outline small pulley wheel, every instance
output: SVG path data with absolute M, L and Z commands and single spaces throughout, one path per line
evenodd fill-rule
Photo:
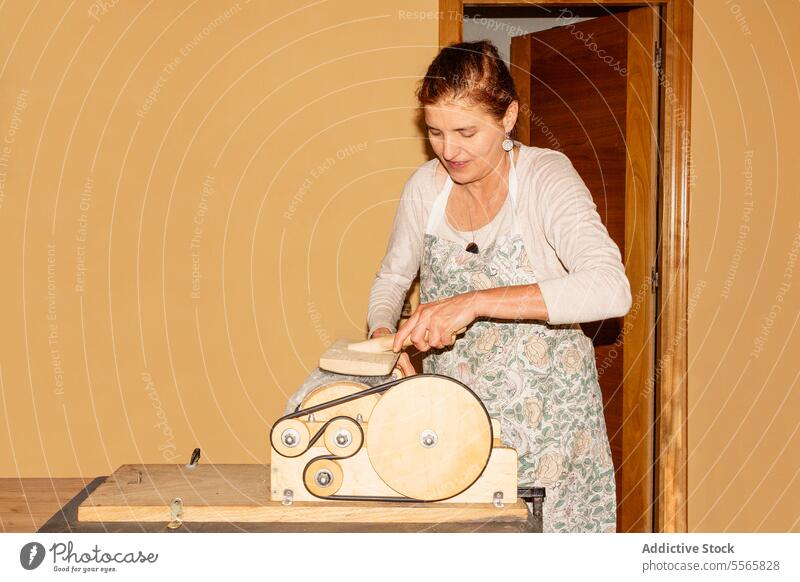
M 317 459 L 309 464 L 305 471 L 304 478 L 304 482 L 309 492 L 318 497 L 325 497 L 333 495 L 340 489 L 343 479 L 343 472 L 340 465 L 336 461 L 329 459 Z
M 326 448 L 334 455 L 341 457 L 348 457 L 356 453 L 362 445 L 363 441 L 363 434 L 361 429 L 358 424 L 353 419 L 347 418 L 340 418 L 331 422 L 327 427 L 323 436 Z
M 296 419 L 287 419 L 280 422 L 274 426 L 271 432 L 271 443 L 274 450 L 283 456 L 288 457 L 296 457 L 304 453 L 308 446 L 310 439 L 309 431 L 307 425 L 303 422 Z

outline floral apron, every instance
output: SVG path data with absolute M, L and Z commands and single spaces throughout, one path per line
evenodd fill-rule
M 503 442 L 518 451 L 518 478 L 520 487 L 546 487 L 546 496 L 543 508 L 543 528 L 545 532 L 616 532 L 616 485 L 592 343 L 577 325 L 555 326 L 531 320 L 515 321 L 478 318 L 452 346 L 430 350 L 423 361 L 423 372 L 450 376 L 469 386 L 482 400 L 491 416 L 500 420 Z M 515 209 L 517 184 L 513 158 L 510 154 L 509 197 L 498 215 L 510 208 L 513 226 L 511 234 L 500 234 L 495 241 L 475 254 L 466 251 L 464 245 L 434 235 L 435 227 L 443 217 L 453 183 L 449 176 L 431 211 L 424 237 L 424 252 L 421 267 L 421 302 L 426 303 L 480 289 L 536 283 L 518 226 Z

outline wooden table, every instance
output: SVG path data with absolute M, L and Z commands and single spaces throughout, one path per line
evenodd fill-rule
M 30 523 L 32 528 L 17 531 L 61 532 L 342 532 L 541 532 L 543 496 L 538 495 L 531 500 L 524 520 L 490 516 L 492 512 L 483 512 L 486 516 L 464 522 L 454 519 L 423 523 L 408 522 L 408 516 L 403 517 L 406 523 L 390 522 L 383 516 L 383 523 L 349 523 L 329 520 L 323 521 L 286 522 L 271 502 L 256 502 L 261 511 L 268 506 L 267 521 L 255 521 L 253 498 L 266 500 L 266 491 L 252 476 L 258 474 L 269 475 L 267 466 L 202 465 L 205 475 L 189 478 L 191 488 L 180 487 L 180 483 L 187 478 L 182 466 L 154 465 L 128 465 L 120 468 L 111 476 L 94 479 L 83 487 L 61 507 L 57 506 L 51 518 L 41 525 L 33 517 L 26 521 L 18 518 L 25 513 L 42 516 L 43 505 L 26 510 L 31 501 L 30 487 L 25 489 L 25 496 L 17 502 L 15 523 L 20 525 Z M 226 503 L 236 505 L 235 509 L 225 521 L 184 521 L 178 529 L 167 529 L 169 498 L 180 490 L 188 514 L 198 509 L 200 503 L 208 505 L 208 499 L 214 500 L 214 510 L 218 510 L 220 496 L 230 496 Z M 99 510 L 106 511 L 94 515 L 95 522 L 78 520 L 78 508 L 84 503 L 83 519 Z M 83 482 L 79 480 L 65 480 L 59 491 L 68 491 Z M 236 475 L 237 482 L 250 483 L 230 492 L 230 475 Z M 134 521 L 121 521 L 131 511 L 130 515 L 143 516 Z M 113 498 L 117 490 L 126 503 L 118 502 Z M 51 484 L 50 504 L 60 503 L 51 494 L 55 487 Z M 35 483 L 43 491 L 49 489 L 45 483 Z M 130 477 L 143 471 L 145 478 L 134 478 Z M 158 489 L 157 502 L 153 502 L 154 488 Z M 103 520 L 102 515 L 115 517 L 110 521 Z M 213 474 L 220 474 L 220 467 L 224 468 L 216 482 Z M 235 521 L 238 514 L 246 521 Z M 243 508 L 242 499 L 251 505 Z M 518 507 L 514 510 L 516 515 L 520 513 Z M 84 502 L 93 494 L 90 502 Z M 148 478 L 157 484 L 148 483 Z
M 90 480 L 78 478 L 0 478 L 0 531 L 7 533 L 35 532 L 69 501 L 82 492 Z

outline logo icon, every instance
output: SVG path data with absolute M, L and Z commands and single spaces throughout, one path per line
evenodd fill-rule
M 23 546 L 20 552 L 20 562 L 23 568 L 27 570 L 32 570 L 37 568 L 43 561 L 45 557 L 45 549 L 43 545 L 37 542 L 29 542 Z

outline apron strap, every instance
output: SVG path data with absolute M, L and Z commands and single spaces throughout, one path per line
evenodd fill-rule
M 425 234 L 432 234 L 435 226 L 439 218 L 443 216 L 449 196 L 454 184 L 454 183 L 448 173 L 445 184 L 435 200 L 428 218 Z
M 425 231 L 425 234 L 432 234 L 435 227 L 440 219 L 444 216 L 447 203 L 454 184 L 453 180 L 448 173 L 445 184 L 435 200 L 428 218 Z M 513 220 L 514 228 L 517 235 L 519 232 L 516 216 L 517 197 L 516 195 L 518 187 L 517 176 L 514 161 L 514 149 L 508 152 L 510 163 L 508 181 L 509 189 L 508 193 L 511 199 Z

